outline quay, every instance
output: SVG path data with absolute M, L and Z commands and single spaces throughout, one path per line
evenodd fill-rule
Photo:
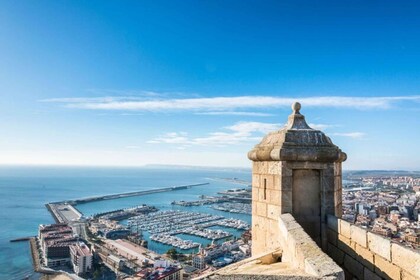
M 75 221 L 77 221 L 82 217 L 82 213 L 75 208 L 71 205 L 67 203 L 50 203 L 46 204 L 47 209 L 48 209 L 57 223 L 67 223 Z
M 251 182 L 236 178 L 208 178 L 210 179 L 219 181 L 223 181 L 235 184 L 244 185 L 248 187 L 250 187 L 252 186 Z
M 66 203 L 71 205 L 75 205 L 85 203 L 96 201 L 122 198 L 134 196 L 138 196 L 156 193 L 174 191 L 186 189 L 193 187 L 207 185 L 210 183 L 206 182 L 204 183 L 192 184 L 160 188 L 140 191 L 129 192 L 99 196 L 95 196 L 84 198 L 77 199 L 73 200 L 69 200 L 58 202 L 53 202 L 49 204 L 55 204 Z
M 159 209 L 153 206 L 148 206 L 144 204 L 138 206 L 129 208 L 110 211 L 93 215 L 93 218 L 97 219 L 98 218 L 102 218 L 110 220 L 119 221 L 125 219 L 130 218 L 137 215 L 146 214 L 154 212 L 157 212 Z
M 202 199 L 193 201 L 174 201 L 170 204 L 175 205 L 187 207 L 192 206 L 198 206 L 211 204 L 218 203 L 228 202 L 229 200 L 229 198 L 223 197 L 207 197 Z

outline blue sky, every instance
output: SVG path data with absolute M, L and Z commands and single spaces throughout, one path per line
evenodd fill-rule
M 0 4 L 0 164 L 112 165 L 177 164 L 223 166 L 251 166 L 246 154 L 266 132 L 281 128 L 291 111 L 290 104 L 296 100 L 302 103 L 302 112 L 313 127 L 324 131 L 348 156 L 344 169 L 397 169 L 420 170 L 420 16 L 420 4 L 416 1 L 158 1 L 4 1 Z

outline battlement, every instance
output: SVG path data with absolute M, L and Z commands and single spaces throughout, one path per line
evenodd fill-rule
M 331 215 L 328 215 L 328 247 L 327 252 L 337 263 L 344 268 L 346 274 L 346 278 L 350 279 L 355 276 L 358 279 L 407 279 L 420 279 L 420 253 L 393 242 L 389 239 L 381 236 L 355 225 Z

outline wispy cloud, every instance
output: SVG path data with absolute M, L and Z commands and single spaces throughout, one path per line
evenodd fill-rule
M 227 111 L 215 111 L 217 112 L 211 111 L 213 112 L 206 112 L 194 113 L 197 115 L 224 115 L 243 116 L 248 116 L 265 117 L 274 116 L 274 114 L 257 112 L 245 112 Z
M 273 131 L 277 130 L 283 127 L 283 125 L 274 123 L 252 122 L 238 122 L 233 125 L 224 127 L 218 131 L 209 133 L 202 137 L 191 137 L 187 132 L 173 132 L 167 133 L 146 142 L 150 144 L 175 144 L 177 149 L 185 149 L 192 146 L 213 146 L 222 147 L 250 142 L 255 142 L 261 140 L 261 136 Z M 362 138 L 367 134 L 360 132 L 349 132 L 347 133 L 330 133 L 330 135 L 358 139 Z M 337 126 L 338 125 L 315 124 L 310 124 L 311 127 L 315 129 L 324 129 Z
M 187 147 L 196 145 L 203 146 L 216 146 L 221 147 L 229 145 L 233 145 L 247 142 L 260 140 L 262 135 L 270 131 L 274 131 L 282 126 L 278 124 L 255 122 L 239 122 L 231 126 L 225 127 L 224 126 L 223 131 L 212 132 L 203 137 L 190 137 L 187 133 L 183 132 L 179 133 L 175 132 L 168 133 L 148 141 L 149 144 L 160 144 L 164 143 L 169 144 L 176 144 L 183 149 L 187 148 Z
M 323 124 L 309 123 L 308 125 L 312 128 L 318 130 L 325 130 L 333 127 L 337 127 L 339 125 Z
M 222 97 L 202 98 L 172 98 L 172 99 L 157 97 L 153 95 L 139 97 L 107 97 L 85 98 L 57 98 L 41 100 L 43 102 L 55 102 L 64 103 L 67 107 L 94 110 L 114 110 L 137 111 L 194 111 L 211 113 L 227 111 L 231 112 L 236 110 L 270 108 L 289 107 L 294 101 L 299 101 L 303 106 L 314 107 L 330 107 L 341 108 L 372 109 L 377 108 L 386 109 L 399 102 L 406 101 L 420 102 L 420 95 L 408 96 L 374 97 L 354 97 L 328 96 L 297 98 L 287 97 L 257 96 Z
M 366 136 L 366 133 L 360 132 L 350 132 L 346 133 L 333 133 L 330 135 L 338 136 L 347 137 L 355 139 L 360 139 Z

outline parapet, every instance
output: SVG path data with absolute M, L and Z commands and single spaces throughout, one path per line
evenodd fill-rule
M 231 265 L 217 271 L 212 274 L 204 276 L 197 279 L 224 279 L 228 280 L 235 279 L 328 279 L 344 279 L 344 272 L 329 256 L 324 253 L 296 221 L 291 214 L 284 214 L 279 217 L 278 225 L 280 234 L 278 237 L 280 241 L 280 247 L 274 251 L 261 254 Z
M 420 252 L 416 251 L 393 242 L 389 239 L 368 231 L 368 230 L 355 225 L 331 215 L 328 215 L 328 253 L 340 266 L 344 267 L 347 278 L 351 279 L 355 277 L 358 279 L 394 279 L 398 280 L 413 279 L 420 279 Z

